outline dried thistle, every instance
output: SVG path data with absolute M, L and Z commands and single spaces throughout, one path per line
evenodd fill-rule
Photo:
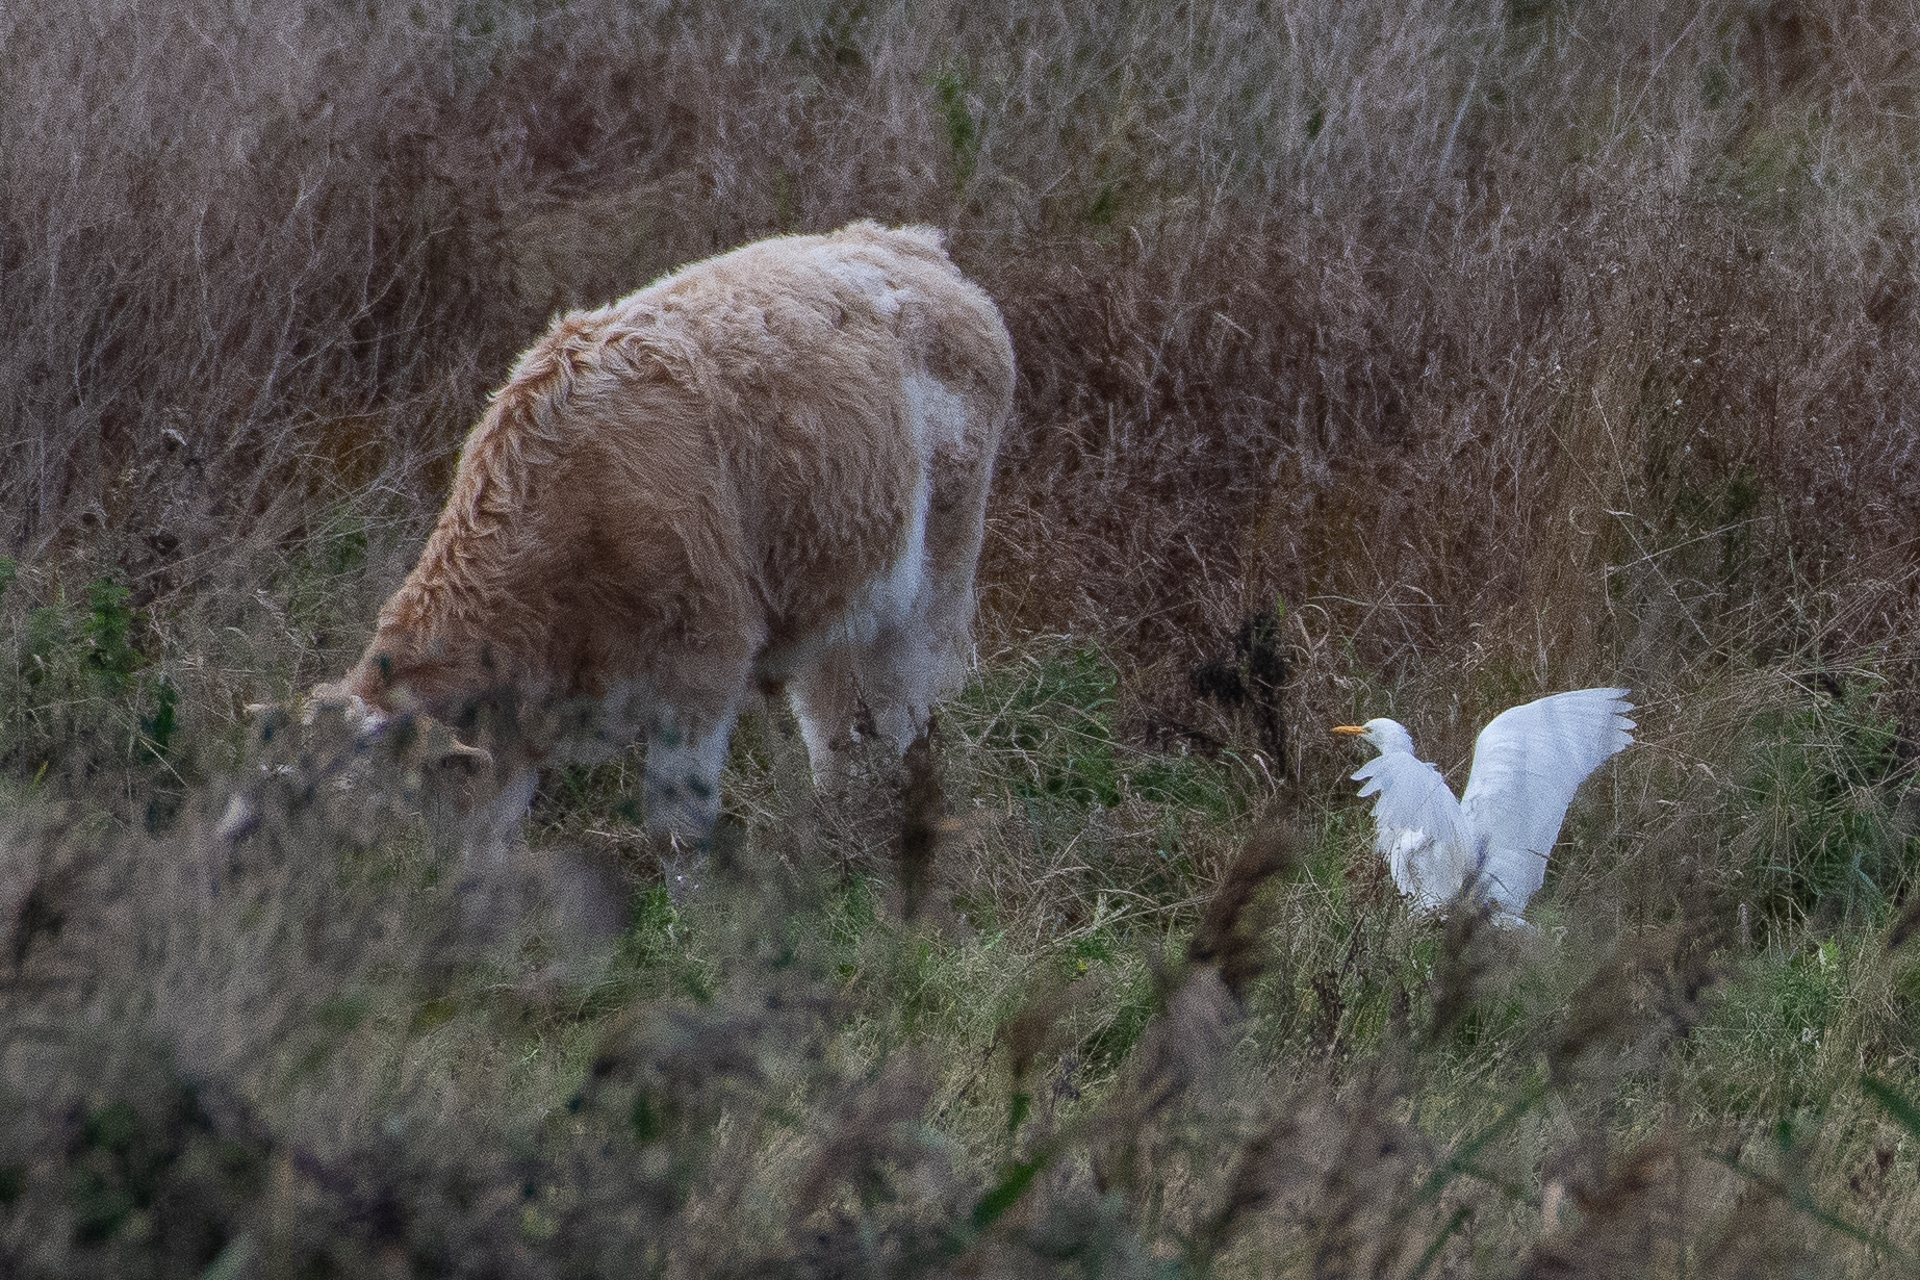
M 1097 1121 L 1094 1158 L 1095 1180 L 1101 1188 L 1134 1186 L 1142 1153 L 1150 1144 L 1154 1127 L 1190 1096 L 1211 1084 L 1220 1066 L 1228 1030 L 1242 1015 L 1215 968 L 1203 966 L 1191 968 L 1162 1013 L 1148 1028 L 1129 1061 L 1123 1079 Z
M 1570 1235 L 1540 1242 L 1523 1259 L 1518 1275 L 1523 1278 L 1578 1277 L 1608 1278 L 1642 1271 L 1655 1261 L 1657 1248 L 1673 1242 L 1680 1224 L 1675 1219 L 1683 1161 L 1680 1145 L 1673 1134 L 1663 1134 L 1634 1148 L 1600 1186 L 1572 1191 L 1583 1220 Z
M 926 729 L 910 744 L 902 763 L 904 782 L 902 793 L 903 820 L 897 856 L 904 920 L 914 920 L 921 912 L 931 885 L 935 855 L 943 830 L 944 797 L 938 773 L 935 746 L 935 723 L 931 717 Z
M 1484 947 L 1476 945 L 1492 928 L 1489 908 L 1460 903 L 1446 915 L 1439 957 L 1434 966 L 1432 1010 L 1427 1036 L 1428 1044 L 1439 1044 L 1470 1010 L 1477 997 L 1489 963 Z
M 1247 987 L 1263 971 L 1266 962 L 1261 941 L 1261 921 L 1251 913 L 1257 894 L 1270 879 L 1290 873 L 1296 865 L 1296 835 L 1285 821 L 1263 821 L 1257 833 L 1247 841 L 1208 903 L 1187 950 L 1189 963 L 1216 965 L 1227 991 L 1235 1000 L 1243 1000 Z
M 826 1205 L 829 1196 L 840 1186 L 851 1186 L 864 1197 L 869 1196 L 888 1165 L 910 1165 L 919 1145 L 903 1135 L 902 1129 L 922 1117 L 936 1079 L 929 1064 L 910 1054 L 899 1054 L 888 1062 L 875 1081 L 845 1090 L 838 1106 L 823 1106 L 820 1129 L 825 1138 L 794 1187 L 790 1210 L 791 1232 L 797 1236 L 805 1233 L 804 1220 Z
M 1705 995 L 1724 978 L 1724 970 L 1710 959 L 1712 946 L 1724 930 L 1712 917 L 1702 914 L 1677 924 L 1624 940 L 1569 1001 L 1567 1014 L 1548 1050 L 1549 1069 L 1556 1081 L 1564 1083 L 1573 1064 L 1592 1048 L 1621 1044 L 1653 1024 L 1665 1039 L 1685 1038 L 1703 1015 Z

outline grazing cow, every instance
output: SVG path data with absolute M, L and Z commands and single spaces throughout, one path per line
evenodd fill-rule
M 470 727 L 478 704 L 575 709 L 568 732 L 467 749 L 488 775 L 468 838 L 503 852 L 532 795 L 539 763 L 647 740 L 644 791 L 649 828 L 699 845 L 716 824 L 728 738 L 749 688 L 788 688 L 817 779 L 840 775 L 865 735 L 896 759 L 926 727 L 932 704 L 959 684 L 966 664 L 984 507 L 1015 378 L 1011 344 L 995 304 L 950 263 L 936 230 L 856 223 L 832 234 L 768 239 L 682 269 L 613 304 L 564 316 L 520 359 L 464 445 L 451 495 L 416 567 L 383 608 L 364 656 L 340 681 L 314 689 L 315 703 L 339 705 L 364 738 L 379 735 L 395 714 Z

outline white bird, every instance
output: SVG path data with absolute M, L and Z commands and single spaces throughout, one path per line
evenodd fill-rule
M 1333 733 L 1363 738 L 1381 752 L 1350 776 L 1365 783 L 1358 795 L 1377 797 L 1373 806 L 1378 852 L 1387 859 L 1395 883 L 1422 911 L 1436 911 L 1459 899 L 1487 905 L 1502 924 L 1521 924 L 1521 913 L 1542 884 L 1547 861 L 1575 791 L 1600 764 L 1633 742 L 1627 688 L 1592 688 L 1549 696 L 1505 711 L 1488 723 L 1477 738 L 1471 774 L 1463 796 L 1457 801 L 1437 767 L 1417 759 L 1408 730 L 1394 720 L 1379 717 L 1363 725 L 1334 727 Z

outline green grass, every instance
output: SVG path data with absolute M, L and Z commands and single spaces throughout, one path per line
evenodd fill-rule
M 1162 1262 L 1228 1276 L 1339 1247 L 1397 1274 L 1442 1264 L 1486 1271 L 1539 1244 L 1541 1200 L 1563 1166 L 1605 1179 L 1614 1161 L 1652 1150 L 1703 1187 L 1709 1165 L 1836 1239 L 1833 1262 L 1905 1248 L 1898 1213 L 1916 1172 L 1899 1153 L 1882 1170 L 1873 1124 L 1837 1121 L 1919 1094 L 1915 960 L 1881 954 L 1885 913 L 1847 914 L 1845 881 L 1766 880 L 1786 910 L 1766 945 L 1695 931 L 1657 944 L 1569 929 L 1560 939 L 1457 932 L 1411 917 L 1372 872 L 1364 808 L 1340 787 L 1299 805 L 1288 865 L 1242 913 L 1265 960 L 1240 1002 L 1206 995 L 1212 967 L 1184 959 L 1221 871 L 1158 871 L 1162 829 L 1179 829 L 1214 868 L 1257 822 L 1228 762 L 1140 752 L 1113 732 L 1113 669 L 1087 651 L 1042 647 L 989 665 L 949 711 L 943 770 L 973 781 L 959 808 L 998 814 L 943 845 L 942 914 L 907 923 L 894 914 L 885 866 L 777 854 L 782 769 L 799 744 L 771 733 L 733 780 L 750 821 L 692 901 L 641 885 L 619 936 L 570 966 L 553 967 L 565 920 L 535 914 L 509 940 L 444 953 L 451 888 L 398 827 L 331 860 L 304 831 L 328 819 L 291 787 L 286 812 L 236 849 L 232 898 L 195 898 L 136 861 L 129 882 L 63 888 L 121 916 L 28 941 L 28 973 L 54 961 L 79 935 L 174 937 L 160 970 L 113 976 L 110 1001 L 171 1004 L 107 1055 L 125 1069 L 74 1074 L 101 1046 L 82 1028 L 53 1034 L 40 1098 L 83 1098 L 51 1182 L 41 1162 L 10 1175 L 8 1209 L 58 1224 L 59 1256 L 114 1271 L 175 1253 L 212 1264 L 239 1241 L 290 1268 L 346 1266 L 365 1251 L 401 1247 L 416 1268 L 470 1267 L 475 1239 L 530 1259 L 675 1256 L 723 1271 L 796 1255 L 802 1240 L 913 1273 L 992 1253 L 1111 1275 Z M 992 920 L 962 910 L 1006 860 L 1108 813 L 1095 778 L 1138 830 L 1111 840 L 1110 864 L 996 895 Z M 1755 717 L 1754 748 L 1794 724 L 1800 759 L 1853 761 L 1859 786 L 1884 785 L 1875 717 L 1820 702 L 1797 718 Z M 553 846 L 627 822 L 617 781 L 585 774 L 559 780 L 536 841 Z M 1744 1201 L 1709 1193 L 1694 1223 L 1666 1227 L 1678 1249 L 1707 1250 Z M 1629 1229 L 1598 1184 L 1562 1230 Z M 1744 785 L 1728 825 L 1799 801 Z M 1791 1139 L 1730 1158 L 1724 1136 L 1785 1125 Z M 1591 899 L 1549 883 L 1541 919 L 1575 920 Z M 1656 777 L 1657 740 L 1621 758 L 1622 781 Z M 1362 1209 L 1351 1159 L 1386 1133 Z M 1762 776 L 1821 796 L 1831 773 L 1773 769 Z M 1846 1187 L 1862 1167 L 1880 1170 L 1871 1214 Z M 369 1198 L 388 1205 L 393 1237 L 359 1222 Z M 1630 844 L 1642 836 L 1628 817 L 1587 837 Z M 724 1208 L 736 1229 L 716 1241 L 699 1225 Z M 1138 782 L 1157 768 L 1182 784 L 1156 796 Z M 1839 823 L 1821 848 L 1875 838 Z M 1133 873 L 1123 900 L 1101 887 L 1125 865 Z M 257 1214 L 297 1203 L 311 1222 Z M 189 820 L 172 857 L 198 847 Z
M 1904 883 L 1903 847 L 1888 841 L 1904 778 L 1870 670 L 1845 671 L 1845 700 L 1816 681 L 1778 685 L 1719 756 L 1750 763 L 1699 809 L 1727 847 L 1782 830 L 1774 860 L 1733 868 L 1750 940 L 1708 915 L 1660 943 L 1584 923 L 1593 883 L 1548 881 L 1540 936 L 1459 935 L 1408 914 L 1375 868 L 1364 807 L 1343 785 L 1294 803 L 1289 868 L 1249 905 L 1264 963 L 1241 1000 L 1203 1018 L 1189 1007 L 1208 967 L 1182 960 L 1237 843 L 1277 822 L 1234 759 L 1141 750 L 1119 738 L 1117 669 L 1096 650 L 1044 644 L 998 656 L 947 710 L 943 772 L 966 782 L 938 881 L 946 914 L 900 922 L 883 863 L 776 855 L 801 748 L 789 732 L 744 730 L 729 804 L 748 818 L 704 893 L 681 905 L 641 882 L 617 938 L 566 964 L 565 919 L 536 914 L 511 939 L 444 955 L 451 883 L 400 811 L 341 841 L 314 841 L 331 810 L 299 785 L 275 792 L 288 809 L 230 870 L 239 898 L 195 902 L 134 861 L 131 883 L 80 886 L 42 853 L 40 886 L 70 914 L 83 902 L 131 905 L 134 922 L 20 936 L 29 963 L 51 965 L 76 936 L 205 936 L 154 974 L 115 976 L 110 1000 L 148 1005 L 164 983 L 197 994 L 193 1036 L 260 1045 L 239 1077 L 178 1066 L 161 1047 L 185 1027 L 151 1019 L 112 1060 L 160 1052 L 128 1079 L 83 1089 L 79 1127 L 52 1185 L 23 1170 L 12 1201 L 63 1222 L 70 1256 L 114 1268 L 180 1245 L 153 1217 L 176 1214 L 225 1250 L 269 1193 L 258 1169 L 344 1104 L 367 1118 L 362 1138 L 426 1180 L 424 1198 L 395 1205 L 418 1265 L 468 1265 L 439 1232 L 473 1214 L 493 1160 L 535 1171 L 507 1237 L 536 1255 L 573 1257 L 589 1208 L 582 1142 L 612 1142 L 650 1226 L 717 1268 L 784 1253 L 827 1204 L 833 1241 L 912 1270 L 986 1249 L 1051 1249 L 1096 1269 L 1137 1254 L 1231 1275 L 1280 1237 L 1319 1243 L 1347 1189 L 1331 1167 L 1308 1178 L 1308 1218 L 1237 1187 L 1270 1160 L 1261 1131 L 1340 1145 L 1357 1125 L 1405 1126 L 1389 1165 L 1395 1215 L 1369 1226 L 1360 1252 L 1382 1268 L 1487 1267 L 1534 1243 L 1555 1161 L 1611 1161 L 1653 1143 L 1678 1167 L 1716 1164 L 1866 1259 L 1902 1248 L 1894 1209 L 1915 1171 L 1870 1125 L 1835 1130 L 1838 1118 L 1919 1094 L 1920 960 L 1883 954 L 1891 895 L 1859 881 Z M 536 843 L 638 841 L 631 770 L 612 764 L 558 772 L 542 791 Z M 96 682 L 100 704 L 133 712 L 143 693 L 91 659 L 117 650 L 119 595 L 102 590 L 41 662 Z M 1577 824 L 1563 859 L 1598 863 L 1671 821 L 1657 807 Z M 350 1165 L 309 1177 L 342 1214 L 389 1184 Z M 744 1214 L 743 1235 L 712 1256 L 686 1236 L 713 1202 Z M 1658 737 L 1621 756 L 1615 794 L 1665 778 Z M 182 1102 L 208 1087 L 242 1089 L 251 1118 L 239 1130 Z M 1730 1193 L 1675 1239 L 1702 1250 L 1743 1201 Z M 243 1238 L 319 1266 L 311 1241 L 256 1223 Z M 1770 1157 L 1727 1156 L 1724 1135 L 1792 1128 Z M 99 1049 L 87 1033 L 60 1032 L 52 1083 Z M 219 1008 L 267 999 L 268 1022 L 235 1038 Z M 1876 1218 L 1847 1200 L 1863 1158 L 1876 1172 Z M 323 917 L 360 918 L 335 945 L 299 941 Z M 1006 870 L 1051 861 L 1055 883 L 1006 888 Z M 452 1104 L 476 1120 L 456 1143 L 433 1117 Z M 130 787 L 155 787 L 149 762 L 128 756 Z M 169 859 L 205 841 L 188 817 Z

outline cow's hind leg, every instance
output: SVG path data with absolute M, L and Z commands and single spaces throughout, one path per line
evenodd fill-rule
M 945 565 L 936 555 L 918 596 L 905 617 L 882 626 L 860 658 L 858 680 L 861 697 L 880 736 L 891 746 L 896 759 L 927 733 L 933 706 L 963 684 L 970 655 L 970 624 L 973 605 L 971 556 L 957 567 Z
M 858 652 L 854 646 L 841 644 L 828 649 L 816 662 L 795 673 L 788 682 L 789 699 L 799 724 L 817 789 L 836 789 L 861 770 L 856 763 L 874 730 L 863 708 L 855 676 Z
M 934 702 L 951 688 L 960 661 L 952 631 L 937 624 L 965 616 L 952 609 L 944 616 L 926 600 L 907 619 L 882 625 L 868 643 L 839 645 L 810 668 L 797 672 L 789 684 L 790 696 L 808 751 L 817 788 L 855 802 L 858 807 L 877 811 L 890 805 L 902 778 L 900 763 L 911 747 L 927 736 Z
M 865 689 L 869 646 L 842 643 L 820 656 L 818 661 L 797 671 L 789 682 L 789 695 L 807 747 L 815 785 L 816 807 L 809 810 L 831 830 L 833 842 L 849 849 L 883 849 L 893 833 L 901 751 L 877 723 Z
M 816 786 L 829 790 L 890 774 L 907 748 L 926 728 L 931 699 L 921 674 L 925 665 L 915 636 L 890 627 L 866 645 L 839 645 L 813 667 L 798 674 L 789 682 L 790 698 L 806 744 Z
M 884 626 L 863 654 L 858 680 L 862 700 L 878 736 L 889 748 L 896 760 L 926 731 L 931 708 L 942 683 L 944 644 L 926 627 L 923 615 L 911 618 L 906 624 Z

